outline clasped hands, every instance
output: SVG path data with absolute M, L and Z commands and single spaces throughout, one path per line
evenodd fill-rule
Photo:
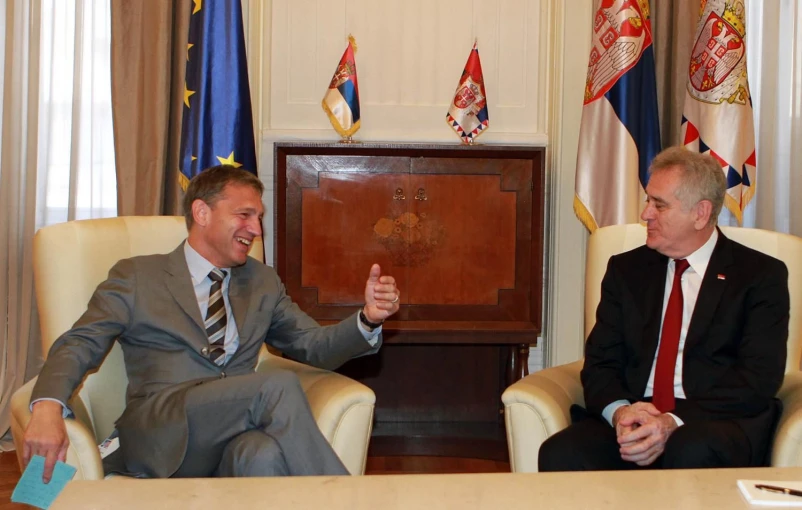
M 640 466 L 647 466 L 653 463 L 664 451 L 667 440 L 678 426 L 673 417 L 669 414 L 660 412 L 653 404 L 646 402 L 637 402 L 637 403 L 620 407 L 615 412 L 612 419 L 620 448 L 621 458 L 626 461 L 633 462 Z

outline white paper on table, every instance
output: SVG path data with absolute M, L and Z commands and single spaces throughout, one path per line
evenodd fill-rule
M 738 480 L 737 484 L 742 494 L 748 503 L 754 505 L 784 507 L 802 507 L 802 497 L 799 496 L 777 493 L 759 489 L 755 485 L 768 485 L 798 490 L 802 491 L 802 481 L 751 480 Z

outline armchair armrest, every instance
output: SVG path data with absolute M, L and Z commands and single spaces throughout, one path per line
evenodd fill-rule
M 786 374 L 781 388 L 777 396 L 782 401 L 783 409 L 775 434 L 772 449 L 771 467 L 802 467 L 802 373 L 798 371 Z
M 341 374 L 313 367 L 274 355 L 262 350 L 256 371 L 264 370 L 268 368 L 279 368 L 295 372 L 299 378 L 308 400 L 314 417 L 321 431 L 352 475 L 363 474 L 367 457 L 367 450 L 372 428 L 372 423 L 375 401 L 375 395 L 370 388 Z
M 66 463 L 77 468 L 74 480 L 100 480 L 104 478 L 103 468 L 97 444 L 92 430 L 79 420 L 66 418 L 65 423 L 70 444 L 67 453 Z M 23 434 L 31 418 L 29 404 L 36 378 L 34 378 L 16 391 L 11 400 L 11 428 L 19 464 L 22 470 Z
M 537 463 L 540 446 L 548 437 L 565 428 L 570 424 L 570 405 L 575 404 L 584 405 L 583 391 L 579 376 L 584 361 L 580 360 L 573 363 L 543 370 L 527 376 L 506 389 L 502 396 L 505 409 L 505 420 L 511 468 L 512 472 L 536 472 L 538 468 Z

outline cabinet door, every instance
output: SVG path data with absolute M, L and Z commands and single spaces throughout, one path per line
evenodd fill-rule
M 531 205 L 532 171 L 530 160 L 496 159 L 412 158 L 410 184 L 412 194 L 410 220 L 416 227 L 411 229 L 410 250 L 421 257 L 410 256 L 406 278 L 408 303 L 416 306 L 415 320 L 529 320 L 529 299 L 531 283 L 529 279 L 532 210 Z
M 409 162 L 408 158 L 369 156 L 326 156 L 292 155 L 287 157 L 287 258 L 285 282 L 289 293 L 303 309 L 317 319 L 339 319 L 351 313 L 354 305 L 361 305 L 364 301 L 365 284 L 371 265 L 377 262 L 382 268 L 382 273 L 394 275 L 402 288 L 406 269 L 394 264 L 393 251 L 388 249 L 385 238 L 407 233 L 395 223 L 406 212 L 409 199 L 407 195 Z

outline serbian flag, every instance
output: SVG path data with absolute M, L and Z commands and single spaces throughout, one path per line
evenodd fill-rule
M 602 0 L 593 20 L 592 46 L 589 58 L 579 140 L 576 175 L 574 209 L 579 219 L 592 233 L 596 228 L 610 225 L 638 222 L 651 161 L 660 149 L 654 56 L 648 2 L 636 0 Z
M 347 47 L 336 69 L 322 102 L 323 109 L 327 114 L 334 129 L 343 137 L 351 137 L 360 127 L 360 112 L 357 76 L 355 61 L 356 44 L 354 38 L 349 35 Z
M 257 174 L 256 156 L 241 5 L 240 0 L 209 0 L 193 4 L 190 19 L 187 49 L 187 57 L 179 164 L 179 182 L 184 190 L 192 178 L 208 167 L 226 164 Z
M 687 86 L 682 122 L 681 141 L 689 150 L 710 154 L 719 162 L 727 180 L 726 206 L 741 224 L 744 209 L 755 194 L 756 156 L 752 105 L 747 77 L 745 36 L 746 32 L 743 1 L 708 0 L 701 10 L 688 71 L 689 78 Z
M 463 143 L 470 144 L 489 127 L 489 117 L 482 70 L 478 50 L 475 43 L 464 68 L 452 102 L 447 113 L 446 119 L 449 125 L 461 139 Z

